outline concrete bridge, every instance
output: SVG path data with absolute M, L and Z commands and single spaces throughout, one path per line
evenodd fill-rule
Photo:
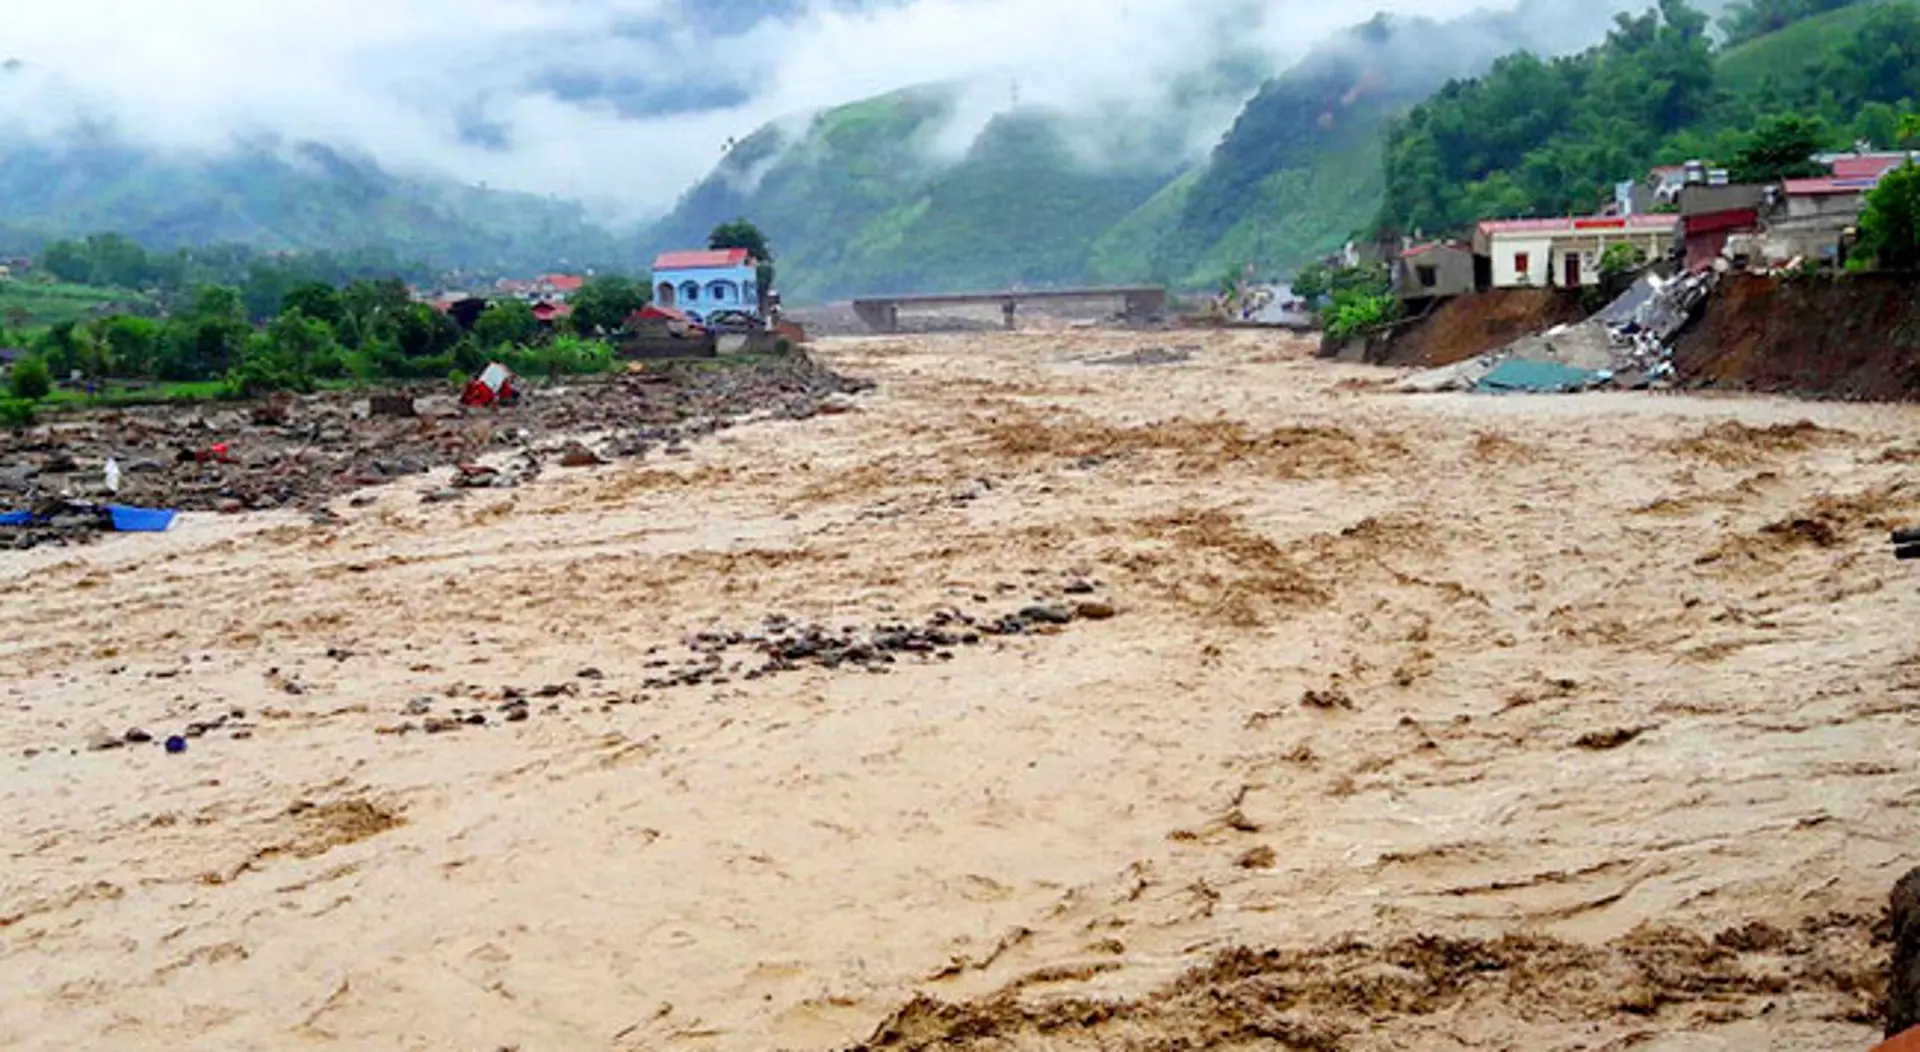
M 1143 323 L 1165 312 L 1168 298 L 1164 287 L 1140 286 L 1136 287 L 1082 288 L 976 293 L 912 295 L 855 299 L 852 304 L 856 313 L 869 328 L 880 333 L 899 332 L 899 315 L 902 308 L 915 308 L 995 304 L 1000 305 L 1007 329 L 1014 329 L 1018 305 L 1025 303 L 1060 303 L 1108 301 L 1119 307 L 1123 318 L 1132 323 Z

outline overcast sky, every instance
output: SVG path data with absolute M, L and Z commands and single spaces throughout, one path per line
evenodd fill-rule
M 1022 100 L 1072 108 L 1151 100 L 1169 78 L 1229 46 L 1256 46 L 1279 67 L 1316 41 L 1374 9 L 1312 0 L 869 0 L 716 0 L 687 7 L 710 12 L 704 23 L 683 18 L 678 0 L 0 0 L 0 57 L 25 64 L 0 82 L 0 124 L 58 136 L 81 114 L 112 115 L 119 133 L 138 142 L 199 150 L 224 149 L 237 134 L 309 139 L 365 151 L 390 167 L 582 199 L 606 212 L 632 218 L 663 210 L 717 161 L 724 142 L 775 119 L 917 83 L 961 79 L 983 85 L 978 97 L 996 100 L 1018 80 Z M 1506 0 L 1379 0 L 1377 8 L 1445 17 Z M 752 12 L 716 21 L 711 12 Z

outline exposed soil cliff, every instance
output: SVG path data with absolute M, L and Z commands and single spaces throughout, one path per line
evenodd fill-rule
M 1420 319 L 1408 321 L 1389 335 L 1370 344 L 1363 359 L 1372 364 L 1420 367 L 1436 367 L 1457 363 L 1500 348 L 1520 338 L 1561 324 L 1579 321 L 1586 317 L 1578 294 L 1556 289 L 1502 289 L 1458 297 L 1444 302 Z
M 1913 400 L 1920 397 L 1920 280 L 1912 275 L 1859 275 L 1833 279 L 1781 279 L 1738 274 L 1725 280 L 1708 302 L 1702 317 L 1682 336 L 1676 349 L 1675 364 L 1683 385 L 1866 400 Z

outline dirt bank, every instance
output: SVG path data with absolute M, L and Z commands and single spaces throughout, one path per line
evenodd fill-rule
M 1562 324 L 1585 319 L 1579 295 L 1555 289 L 1494 290 L 1455 298 L 1440 304 L 1424 317 L 1406 323 L 1384 339 L 1369 346 L 1363 359 L 1369 364 L 1427 368 L 1449 365 L 1498 349 L 1522 337 Z
M 1682 383 L 1692 386 L 1786 393 L 1812 397 L 1908 401 L 1920 399 L 1920 281 L 1911 275 L 1867 275 L 1793 280 L 1738 274 L 1725 280 L 1709 301 L 1703 316 L 1679 341 L 1674 362 Z
M 0 555 L 1 1049 L 824 1050 L 858 1045 L 991 1052 L 1058 1049 L 1865 1050 L 1876 1040 L 1881 963 L 1873 926 L 1920 839 L 1912 760 L 1920 750 L 1916 567 L 1889 558 L 1884 530 L 1920 509 L 1920 407 L 1608 393 L 1554 399 L 1387 393 L 1379 370 L 1311 360 L 1307 340 L 1251 331 L 1166 334 L 1061 332 L 826 341 L 822 361 L 879 386 L 836 413 L 731 428 L 669 456 L 545 473 L 517 487 L 424 505 L 413 482 L 356 491 L 322 521 L 290 510 L 184 515 L 171 532 Z

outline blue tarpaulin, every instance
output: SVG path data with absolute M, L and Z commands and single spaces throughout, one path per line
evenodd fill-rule
M 109 504 L 108 509 L 114 529 L 119 532 L 165 532 L 173 522 L 176 512 L 169 510 L 139 508 Z
M 114 530 L 120 532 L 165 532 L 171 525 L 177 513 L 173 510 L 149 509 L 108 504 L 105 509 Z M 34 525 L 37 517 L 30 511 L 0 512 L 0 527 L 24 527 Z
M 1551 393 L 1583 390 L 1596 382 L 1599 377 L 1593 372 L 1551 362 L 1515 358 L 1502 362 L 1477 383 L 1475 390 L 1482 393 L 1514 393 L 1518 392 Z

